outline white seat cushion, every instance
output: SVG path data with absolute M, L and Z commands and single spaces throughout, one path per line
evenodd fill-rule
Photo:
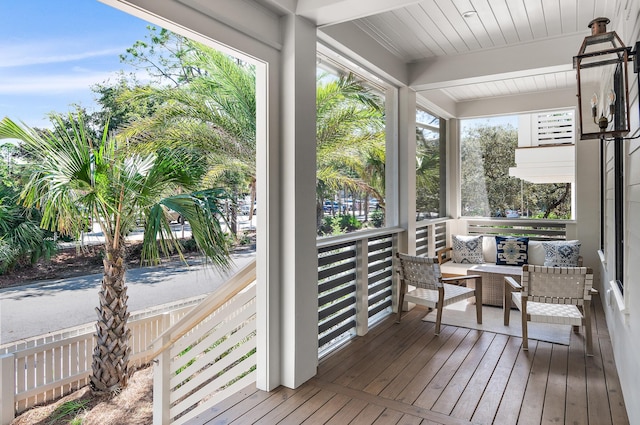
M 569 304 L 559 304 L 532 302 L 527 301 L 527 313 L 530 321 L 555 324 L 575 325 L 577 326 L 582 325 L 582 314 L 577 306 Z M 517 305 L 518 309 L 522 309 L 521 292 L 512 292 L 512 301 Z

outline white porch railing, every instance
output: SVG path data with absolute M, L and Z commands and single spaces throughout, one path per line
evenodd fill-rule
M 393 257 L 397 249 L 397 234 L 404 230 L 400 228 L 387 228 L 369 232 L 365 231 L 317 240 L 318 258 L 318 308 L 318 337 L 319 355 L 322 357 L 356 335 L 365 335 L 370 325 L 392 311 L 393 301 L 392 291 L 393 267 Z
M 566 220 L 517 219 L 506 218 L 474 219 L 460 219 L 461 224 L 466 225 L 466 233 L 470 235 L 486 235 L 490 236 L 497 235 L 525 236 L 535 240 L 564 240 L 574 238 L 575 221 Z
M 446 219 L 440 219 L 417 222 L 416 225 L 416 255 L 422 256 L 435 257 L 436 255 L 436 251 L 447 246 L 449 230 L 448 224 L 451 220 L 444 218 Z
M 8 425 L 15 416 L 33 406 L 59 398 L 89 383 L 89 377 L 92 371 L 92 354 L 95 343 L 94 336 L 94 324 L 88 324 L 45 335 L 18 341 L 0 346 L 0 425 Z M 146 364 L 151 360 L 152 351 L 149 347 L 151 342 L 193 308 L 204 296 L 198 296 L 190 299 L 164 305 L 131 314 L 129 322 L 131 333 L 131 366 L 136 367 Z
M 256 264 L 254 260 L 234 275 L 220 288 L 206 298 L 180 321 L 156 339 L 152 356 L 158 361 L 154 368 L 153 424 L 183 424 L 256 380 L 256 284 Z

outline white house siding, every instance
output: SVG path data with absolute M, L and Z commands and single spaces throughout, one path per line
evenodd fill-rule
M 620 379 L 630 423 L 635 424 L 640 423 L 640 404 L 634 401 L 640 399 L 640 369 L 638 365 L 638 355 L 640 348 L 640 140 L 627 140 L 624 145 L 625 157 L 625 212 L 625 232 L 624 236 L 625 248 L 624 296 L 617 299 L 615 289 L 608 284 L 614 278 L 613 235 L 612 200 L 613 182 L 607 181 L 606 221 L 605 258 L 602 268 L 602 297 L 614 351 L 615 360 Z M 621 0 L 618 17 L 613 21 L 617 23 L 616 30 L 628 45 L 633 46 L 640 38 L 640 6 L 638 0 Z M 632 130 L 630 136 L 640 136 L 638 88 L 637 75 L 630 73 L 631 126 Z M 610 143 L 606 150 L 607 166 L 607 180 L 612 177 L 611 168 L 613 156 L 613 147 Z

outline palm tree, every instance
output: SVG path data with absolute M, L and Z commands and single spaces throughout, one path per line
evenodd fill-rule
M 187 46 L 185 53 L 181 58 L 185 67 L 199 70 L 185 84 L 168 87 L 140 87 L 125 94 L 122 99 L 127 102 L 150 102 L 158 106 L 154 113 L 134 121 L 122 130 L 123 135 L 134 141 L 142 148 L 154 149 L 159 145 L 175 147 L 184 146 L 186 142 L 192 150 L 200 150 L 208 160 L 208 171 L 204 182 L 218 184 L 232 173 L 234 181 L 241 175 L 251 196 L 251 203 L 255 203 L 256 187 L 256 128 L 255 67 L 240 62 L 214 49 L 184 38 L 182 42 Z
M 23 205 L 37 207 L 42 213 L 41 228 L 77 236 L 84 230 L 85 218 L 90 217 L 99 224 L 105 237 L 104 270 L 99 298 L 98 317 L 96 328 L 97 343 L 94 349 L 92 383 L 94 390 L 102 392 L 117 391 L 126 386 L 130 371 L 128 367 L 130 332 L 127 327 L 128 312 L 125 279 L 125 238 L 135 226 L 136 218 L 142 214 L 146 222 L 143 245 L 143 261 L 157 264 L 162 254 L 168 254 L 174 249 L 181 253 L 180 246 L 173 236 L 167 214 L 169 209 L 178 212 L 190 223 L 194 240 L 214 265 L 226 269 L 229 265 L 229 257 L 219 219 L 220 215 L 219 203 L 224 193 L 213 189 L 187 193 L 190 188 L 196 187 L 205 169 L 198 165 L 198 160 L 186 150 L 166 150 L 161 154 L 149 153 L 144 155 L 128 153 L 126 142 L 108 135 L 107 126 L 99 139 L 92 138 L 80 114 L 70 114 L 70 119 L 64 120 L 59 116 L 54 116 L 54 130 L 38 132 L 26 126 L 20 126 L 5 117 L 0 123 L 0 138 L 21 139 L 34 160 L 34 170 L 21 195 Z M 173 196 L 176 187 L 182 188 L 184 192 Z
M 384 108 L 380 98 L 376 93 L 357 80 L 352 73 L 329 81 L 323 76 L 319 77 L 316 100 L 317 114 L 317 165 L 318 213 L 322 213 L 322 193 L 346 189 L 366 194 L 366 200 L 371 195 L 379 200 L 380 206 L 384 205 L 384 171 L 385 155 Z

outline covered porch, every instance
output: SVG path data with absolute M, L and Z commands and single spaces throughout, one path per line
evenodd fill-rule
M 385 412 L 400 421 L 403 416 L 422 423 L 526 423 L 558 418 L 559 423 L 622 423 L 640 420 L 638 407 L 629 402 L 640 394 L 636 355 L 640 338 L 639 310 L 640 291 L 634 290 L 640 266 L 637 261 L 640 236 L 638 141 L 574 141 L 573 218 L 566 223 L 566 239 L 580 239 L 585 265 L 593 268 L 601 300 L 596 313 L 596 357 L 584 357 L 580 338 L 573 334 L 570 347 L 539 343 L 528 353 L 521 352 L 519 338 L 447 326 L 447 338 L 433 338 L 432 324 L 420 322 L 420 309 L 413 310 L 402 325 L 393 325 L 393 252 L 434 254 L 438 243 L 447 243 L 448 236 L 467 231 L 461 200 L 460 125 L 465 118 L 576 109 L 574 73 L 571 62 L 587 32 L 586 23 L 604 13 L 630 46 L 640 37 L 637 17 L 640 6 L 632 1 L 549 2 L 535 3 L 428 1 L 402 0 L 376 2 L 368 0 L 306 1 L 103 0 L 113 6 L 230 53 L 256 67 L 258 230 L 256 281 L 256 387 L 234 395 L 210 411 L 212 423 L 224 422 L 225 415 L 241 424 L 254 420 L 316 423 L 314 406 L 334 406 L 335 413 L 361 415 L 370 424 Z M 329 241 L 316 241 L 316 168 L 315 89 L 318 52 L 385 87 L 386 127 L 386 225 L 380 231 Z M 446 146 L 446 173 L 440 182 L 445 193 L 439 220 L 416 219 L 416 111 L 419 107 L 447 121 L 441 132 Z M 349 305 L 346 322 L 322 324 L 319 254 L 336 246 L 351 251 L 339 259 L 355 263 L 347 295 L 353 293 L 356 305 Z M 633 81 L 630 98 L 633 111 L 630 136 L 638 135 L 638 85 Z M 321 346 L 342 336 L 358 338 L 326 357 Z M 406 365 L 425 375 L 424 381 L 401 378 Z M 615 178 L 619 160 L 620 154 L 626 169 L 621 193 Z M 407 384 L 385 396 L 393 382 Z M 447 222 L 443 241 L 437 224 Z M 474 22 L 461 15 L 469 8 Z M 615 281 L 625 281 L 623 293 Z M 511 24 L 500 26 L 506 16 Z M 627 204 L 619 204 L 622 192 Z

